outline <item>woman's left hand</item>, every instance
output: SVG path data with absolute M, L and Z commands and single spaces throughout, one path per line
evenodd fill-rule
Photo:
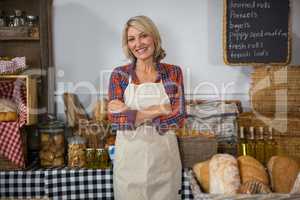
M 126 105 L 126 104 L 119 100 L 111 100 L 108 104 L 108 111 L 112 113 L 116 113 L 123 112 L 129 109 Z

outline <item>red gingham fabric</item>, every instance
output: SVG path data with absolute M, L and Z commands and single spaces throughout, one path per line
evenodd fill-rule
M 25 79 L 18 79 L 14 81 L 10 81 L 6 80 L 4 81 L 0 81 L 0 98 L 8 99 L 16 103 L 18 108 L 18 121 L 14 122 L 0 122 L 0 154 L 7 158 L 15 164 L 21 167 L 25 167 L 25 162 L 23 150 L 22 145 L 22 140 L 20 132 L 20 128 L 25 125 L 27 117 L 26 96 L 26 86 Z
M 18 70 L 21 70 L 26 68 L 26 58 L 24 57 L 15 57 L 17 58 L 12 58 L 14 59 L 8 61 L 4 60 L 0 60 L 0 73 L 5 73 L 10 72 L 10 73 L 14 72 Z

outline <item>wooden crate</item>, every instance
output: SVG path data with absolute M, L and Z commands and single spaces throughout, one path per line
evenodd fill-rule
M 27 112 L 27 116 L 26 125 L 31 125 L 36 124 L 38 119 L 37 116 L 37 110 L 38 106 L 37 101 L 37 79 L 30 75 L 1 75 L 0 77 L 0 81 L 3 80 L 8 80 L 14 81 L 17 79 L 24 79 L 26 86 L 26 96 Z

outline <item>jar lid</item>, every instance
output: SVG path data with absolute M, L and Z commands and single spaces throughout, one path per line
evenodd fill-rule
M 38 19 L 38 16 L 31 15 L 27 15 L 26 17 L 29 21 L 30 20 L 34 21 Z
M 82 137 L 78 136 L 75 136 L 68 138 L 68 143 L 71 144 L 86 144 L 86 139 Z
M 44 122 L 39 124 L 38 127 L 39 129 L 48 130 L 59 130 L 64 129 L 65 126 L 63 122 L 61 121 L 56 120 L 52 119 L 50 121 Z

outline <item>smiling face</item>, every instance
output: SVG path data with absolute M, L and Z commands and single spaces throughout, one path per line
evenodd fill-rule
M 154 54 L 155 50 L 154 40 L 152 36 L 131 26 L 130 26 L 127 31 L 127 44 L 129 49 L 136 58 L 138 60 L 147 61 L 145 60 L 153 59 Z

